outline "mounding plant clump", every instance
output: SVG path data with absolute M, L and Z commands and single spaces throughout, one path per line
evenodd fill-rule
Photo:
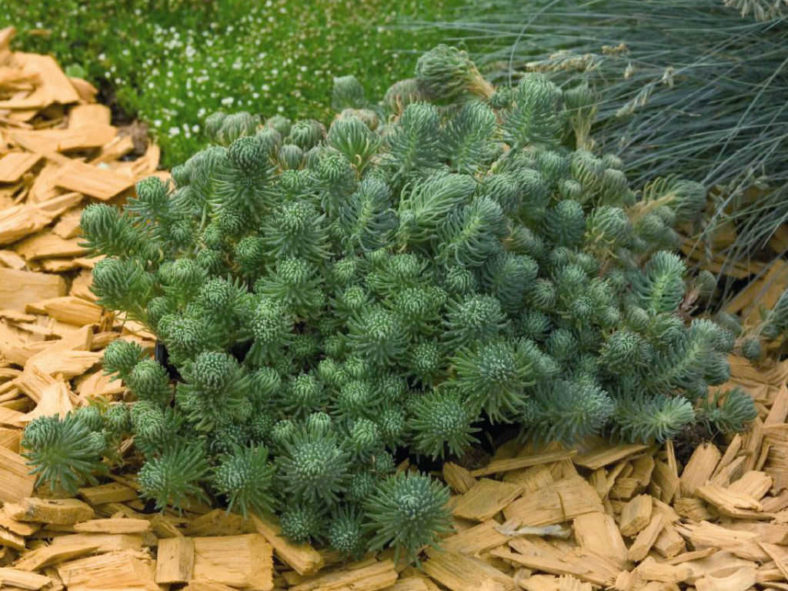
M 118 460 L 117 443 L 133 434 L 142 493 L 159 507 L 184 507 L 191 498 L 220 503 L 240 512 L 275 511 L 290 540 L 324 542 L 347 555 L 392 546 L 412 557 L 449 528 L 446 488 L 425 474 L 395 470 L 394 451 L 432 458 L 461 454 L 478 440 L 481 424 L 519 425 L 525 439 L 571 443 L 594 433 L 635 441 L 662 441 L 698 421 L 726 431 L 739 430 L 755 416 L 752 400 L 741 391 L 709 392 L 729 377 L 726 355 L 736 338 L 710 319 L 687 319 L 694 303 L 714 286 L 707 273 L 688 280 L 672 226 L 700 215 L 705 191 L 696 183 L 672 179 L 652 184 L 637 201 L 617 157 L 575 149 L 592 113 L 586 86 L 561 90 L 540 74 L 526 75 L 515 88 L 492 88 L 462 52 L 442 45 L 421 58 L 416 78 L 395 83 L 379 106 L 369 103 L 354 77 L 337 79 L 332 103 L 343 108 L 327 129 L 315 120 L 291 122 L 278 115 L 262 123 L 251 114 L 215 114 L 206 123 L 216 143 L 173 169 L 171 185 L 153 177 L 138 184 L 137 195 L 122 210 L 102 203 L 88 207 L 81 220 L 86 245 L 104 257 L 94 268 L 94 289 L 102 304 L 148 326 L 165 345 L 177 377 L 131 342 L 118 340 L 105 351 L 105 370 L 125 380 L 134 402 L 83 408 L 62 418 L 36 418 L 25 432 L 24 447 L 41 480 L 67 490 L 94 479 Z

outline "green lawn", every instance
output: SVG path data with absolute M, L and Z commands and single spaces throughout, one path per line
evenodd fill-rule
M 113 91 L 121 108 L 149 123 L 163 149 L 165 165 L 182 161 L 206 142 L 200 127 L 206 115 L 216 110 L 236 111 L 246 110 L 267 116 L 277 113 L 290 117 L 313 117 L 326 121 L 333 77 L 353 73 L 362 81 L 370 98 L 379 98 L 392 82 L 411 75 L 418 53 L 440 42 L 440 32 L 391 30 L 390 25 L 399 17 L 428 20 L 444 17 L 462 0 L 404 0 L 394 3 L 379 0 L 259 0 L 255 2 L 232 0 L 5 0 L 0 17 L 0 26 L 13 25 L 18 29 L 15 48 L 52 54 L 69 70 Z

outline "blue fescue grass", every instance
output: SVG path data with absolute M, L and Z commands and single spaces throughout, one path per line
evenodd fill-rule
M 699 247 L 711 237 L 718 222 L 728 218 L 735 222 L 739 237 L 724 253 L 730 263 L 760 254 L 777 228 L 788 219 L 788 11 L 780 1 L 749 0 L 530 0 L 488 0 L 469 3 L 444 22 L 409 22 L 404 28 L 439 27 L 447 40 L 464 43 L 487 74 L 497 81 L 515 81 L 524 71 L 545 71 L 563 85 L 587 79 L 598 93 L 598 115 L 592 133 L 599 149 L 625 155 L 628 172 L 637 186 L 654 177 L 672 173 L 703 182 L 717 197 L 715 207 L 700 234 Z M 751 197 L 753 187 L 758 188 L 756 200 Z

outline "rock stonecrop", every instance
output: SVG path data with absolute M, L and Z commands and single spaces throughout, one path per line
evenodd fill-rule
M 317 121 L 290 122 L 279 115 L 263 122 L 246 113 L 213 115 L 206 125 L 216 143 L 172 170 L 172 181 L 147 178 L 122 210 L 105 204 L 88 206 L 81 221 L 86 246 L 105 257 L 96 264 L 93 288 L 101 304 L 147 326 L 167 349 L 171 372 L 146 358 L 139 346 L 119 340 L 106 349 L 105 368 L 125 381 L 133 400 L 98 412 L 82 409 L 61 419 L 38 418 L 28 427 L 23 444 L 40 480 L 70 490 L 100 474 L 118 443 L 132 435 L 143 465 L 138 474 L 142 493 L 160 506 L 182 506 L 191 498 L 213 501 L 240 512 L 274 511 L 291 540 L 325 542 L 348 555 L 392 546 L 412 558 L 449 528 L 448 491 L 429 476 L 395 469 L 397 451 L 433 458 L 461 455 L 490 424 L 512 424 L 533 440 L 571 442 L 597 434 L 637 441 L 663 441 L 697 420 L 719 430 L 739 430 L 755 415 L 751 399 L 738 392 L 715 394 L 709 389 L 727 380 L 727 355 L 735 340 L 722 326 L 703 319 L 688 320 L 683 306 L 689 285 L 673 225 L 693 220 L 706 203 L 701 185 L 674 179 L 652 183 L 639 198 L 628 185 L 619 158 L 586 150 L 589 115 L 582 89 L 562 90 L 538 74 L 526 74 L 514 88 L 492 88 L 462 52 L 441 46 L 420 59 L 415 79 L 395 83 L 379 106 L 366 102 L 357 80 L 341 77 L 333 101 L 343 109 L 327 129 Z

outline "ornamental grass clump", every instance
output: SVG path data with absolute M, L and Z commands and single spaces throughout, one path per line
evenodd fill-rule
M 81 219 L 86 246 L 105 256 L 94 268 L 94 290 L 101 304 L 149 327 L 166 347 L 171 370 L 145 357 L 137 344 L 118 339 L 105 350 L 105 370 L 125 380 L 134 401 L 78 411 L 62 419 L 35 419 L 23 442 L 42 480 L 69 490 L 100 475 L 118 443 L 133 434 L 142 494 L 160 507 L 185 505 L 192 498 L 223 504 L 242 513 L 274 510 L 290 540 L 326 543 L 347 555 L 392 546 L 412 557 L 449 529 L 448 489 L 422 473 L 395 470 L 397 453 L 436 459 L 464 454 L 494 424 L 516 425 L 528 440 L 572 442 L 596 433 L 629 441 L 664 441 L 699 420 L 712 429 L 737 430 L 755 416 L 751 399 L 739 390 L 709 392 L 728 378 L 726 356 L 736 339 L 712 320 L 687 318 L 707 277 L 687 278 L 673 226 L 700 214 L 705 192 L 697 183 L 672 179 L 650 185 L 639 201 L 625 179 L 620 158 L 574 148 L 587 123 L 576 106 L 584 88 L 564 92 L 539 74 L 527 75 L 516 87 L 495 89 L 483 82 L 464 52 L 442 46 L 421 59 L 414 79 L 395 83 L 380 106 L 367 102 L 357 81 L 340 79 L 333 101 L 345 107 L 327 127 L 314 120 L 291 122 L 278 116 L 262 122 L 249 114 L 213 115 L 207 123 L 216 143 L 172 170 L 172 182 L 145 179 L 123 209 L 104 204 L 90 205 Z
M 710 191 L 709 209 L 699 224 L 683 226 L 697 253 L 719 254 L 723 276 L 720 287 L 722 304 L 734 297 L 742 286 L 732 278 L 723 277 L 740 263 L 786 257 L 785 243 L 771 239 L 788 220 L 788 115 L 784 97 L 788 95 L 788 66 L 785 49 L 788 39 L 788 2 L 779 0 L 495 0 L 488 2 L 467 2 L 446 22 L 400 20 L 405 29 L 428 33 L 436 28 L 443 30 L 445 39 L 457 39 L 470 46 L 483 72 L 494 80 L 517 80 L 524 71 L 540 71 L 565 90 L 564 100 L 569 102 L 578 77 L 584 77 L 599 97 L 586 107 L 599 113 L 585 141 L 623 157 L 628 176 L 639 184 L 657 176 L 676 174 L 703 183 Z

